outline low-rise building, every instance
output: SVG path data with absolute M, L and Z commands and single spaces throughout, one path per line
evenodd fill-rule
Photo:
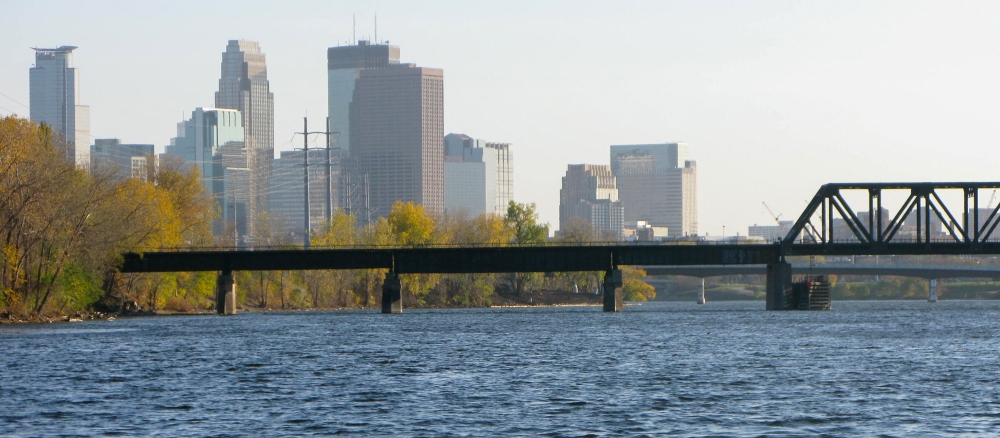
M 461 210 L 472 216 L 484 213 L 505 214 L 508 204 L 512 199 L 513 184 L 512 157 L 509 143 L 488 142 L 470 137 L 464 134 L 452 134 L 445 135 L 445 212 L 454 214 Z
M 91 146 L 90 157 L 90 165 L 92 172 L 96 175 L 106 173 L 113 173 L 116 180 L 122 180 L 130 178 L 145 180 L 148 174 L 148 169 L 155 165 L 154 144 L 122 144 L 120 140 L 116 138 L 110 139 L 95 139 L 95 143 Z
M 576 164 L 568 166 L 566 174 L 562 179 L 562 188 L 560 192 L 560 230 L 564 229 L 573 217 L 579 217 L 590 223 L 595 233 L 609 235 L 618 240 L 622 239 L 624 234 L 625 211 L 622 203 L 618 198 L 618 191 L 610 167 L 606 165 Z

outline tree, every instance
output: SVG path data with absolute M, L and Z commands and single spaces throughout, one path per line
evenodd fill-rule
M 523 204 L 510 201 L 504 221 L 511 233 L 511 244 L 518 245 L 544 245 L 548 236 L 548 226 L 539 224 L 535 203 Z M 542 283 L 543 277 L 541 273 L 507 273 L 499 276 L 503 286 L 516 295 L 523 296 L 526 291 L 538 286 Z
M 213 217 L 212 200 L 205 190 L 196 171 L 184 173 L 177 170 L 152 168 L 146 179 L 115 180 L 113 169 L 93 169 L 90 174 L 65 158 L 63 141 L 49 127 L 16 117 L 0 118 L 0 224 L 0 309 L 39 314 L 54 311 L 81 310 L 117 291 L 132 296 L 150 288 L 149 302 L 156 307 L 164 291 L 174 290 L 160 281 L 147 281 L 138 275 L 118 276 L 115 268 L 123 252 L 136 252 L 210 242 L 209 225 Z M 177 279 L 181 275 L 155 274 Z
M 432 243 L 432 239 L 435 229 L 435 221 L 427 214 L 422 205 L 415 204 L 411 202 L 396 201 L 386 219 L 398 244 L 404 246 L 418 246 Z
M 409 202 L 396 201 L 385 219 L 385 224 L 389 227 L 392 236 L 397 245 L 408 247 L 414 247 L 433 243 L 436 229 L 435 221 L 426 212 L 422 206 Z M 408 296 L 411 301 L 411 305 L 424 305 L 426 296 L 437 284 L 440 280 L 440 274 L 407 274 L 400 277 L 403 288 L 410 292 Z
M 592 224 L 585 219 L 574 216 L 567 221 L 560 229 L 557 237 L 557 241 L 564 244 L 579 245 L 595 241 L 596 236 Z
M 360 299 L 352 289 L 354 274 L 348 271 L 330 270 L 328 271 L 310 271 L 304 273 L 307 287 L 313 298 L 314 306 L 319 306 L 322 299 L 328 305 L 339 307 L 348 307 L 355 306 L 359 303 Z M 357 222 L 354 216 L 339 210 L 329 220 L 322 224 L 319 232 L 311 239 L 311 247 L 342 247 L 356 245 L 360 238 L 358 231 L 356 227 Z M 322 291 L 332 291 L 332 296 L 323 298 Z
M 625 266 L 621 268 L 623 276 L 623 299 L 627 301 L 636 301 L 643 302 L 655 299 L 656 295 L 655 288 L 642 280 L 648 275 L 645 271 L 634 267 Z
M 381 297 L 380 290 L 384 277 L 388 270 L 384 269 L 365 269 L 352 271 L 353 281 L 352 281 L 354 293 L 359 297 L 360 304 L 365 308 L 377 306 Z M 379 218 L 377 221 L 364 227 L 358 239 L 358 244 L 378 248 L 395 246 L 395 238 L 392 233 L 392 229 L 386 218 Z
M 579 217 L 572 217 L 561 227 L 555 240 L 560 244 L 565 245 L 582 245 L 596 241 L 593 225 L 588 221 Z M 561 289 L 568 290 L 572 289 L 576 286 L 581 287 L 585 290 L 591 290 L 594 286 L 593 282 L 602 277 L 599 272 L 580 271 L 576 272 L 557 272 L 553 278 L 556 288 Z
M 538 224 L 538 217 L 535 203 L 523 204 L 510 201 L 504 221 L 513 234 L 511 243 L 521 245 L 544 244 L 548 236 L 548 226 L 544 225 Z
M 494 213 L 484 213 L 472 218 L 464 213 L 449 216 L 444 222 L 439 240 L 458 245 L 485 245 L 498 246 L 507 245 L 513 238 L 513 230 L 507 226 L 504 217 Z M 438 302 L 449 306 L 471 307 L 488 306 L 492 304 L 491 297 L 495 290 L 497 275 L 486 273 L 475 273 L 471 274 L 453 274 L 444 276 L 439 288 Z

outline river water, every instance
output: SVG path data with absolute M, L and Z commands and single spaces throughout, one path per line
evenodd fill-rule
M 829 312 L 765 312 L 763 302 L 649 303 L 609 315 L 595 307 L 411 310 L 399 316 L 362 311 L 239 314 L 235 316 L 163 317 L 63 324 L 0 327 L 0 436 L 136 436 L 289 436 L 339 434 L 409 436 L 569 436 L 642 435 L 736 436 L 1000 434 L 1000 301 L 898 302 L 836 302 Z

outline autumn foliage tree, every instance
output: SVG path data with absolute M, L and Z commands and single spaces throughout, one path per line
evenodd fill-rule
M 3 243 L 0 264 L 0 311 L 40 314 L 81 310 L 123 287 L 137 287 L 137 281 L 116 276 L 115 272 L 122 253 L 204 242 L 210 235 L 208 225 L 212 216 L 211 204 L 197 175 L 178 172 L 160 172 L 153 178 L 118 181 L 114 179 L 114 168 L 90 173 L 66 159 L 60 136 L 44 125 L 38 125 L 26 119 L 11 116 L 0 119 L 0 218 Z

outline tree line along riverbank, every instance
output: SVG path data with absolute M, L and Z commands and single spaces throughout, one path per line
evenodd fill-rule
M 214 308 L 215 272 L 124 274 L 116 272 L 122 253 L 172 249 L 225 247 L 232 241 L 233 229 L 212 233 L 220 216 L 218 204 L 206 190 L 196 168 L 167 158 L 153 162 L 139 178 L 115 179 L 116 169 L 84 169 L 66 161 L 57 132 L 22 118 L 11 116 L 0 119 L 0 216 L 3 244 L 0 253 L 0 318 L 50 318 L 94 312 L 121 314 L 149 312 L 203 312 Z M 510 203 L 505 214 L 432 216 L 417 204 L 397 202 L 387 216 L 361 227 L 355 217 L 339 211 L 311 236 L 311 247 L 353 246 L 402 247 L 441 244 L 470 245 L 509 245 L 580 244 L 602 238 L 586 221 L 574 221 L 554 241 L 548 238 L 548 225 L 539 223 L 534 204 Z M 236 271 L 237 296 L 242 306 L 281 309 L 340 308 L 377 308 L 385 270 L 346 271 Z M 503 295 L 522 297 L 534 290 L 592 290 L 601 286 L 603 272 L 577 272 L 552 274 L 409 274 L 401 276 L 406 307 L 489 307 Z M 259 245 L 280 248 L 302 247 L 285 232 L 280 219 L 261 214 L 256 239 Z M 625 299 L 641 301 L 655 298 L 655 289 L 643 282 L 644 272 L 630 268 L 625 271 Z

